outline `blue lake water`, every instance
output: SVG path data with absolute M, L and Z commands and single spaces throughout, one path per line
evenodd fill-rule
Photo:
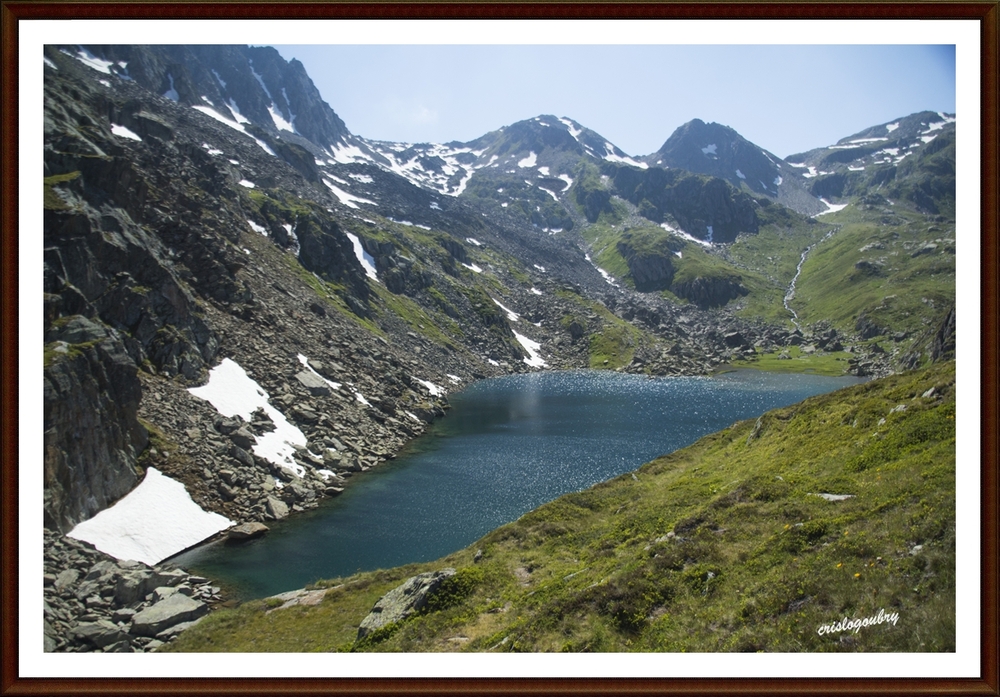
M 356 476 L 342 495 L 284 521 L 269 523 L 271 530 L 265 537 L 238 546 L 214 543 L 187 552 L 170 560 L 179 566 L 221 581 L 237 599 L 262 597 L 297 588 L 315 580 L 434 559 L 467 546 L 491 530 L 564 493 L 579 490 L 631 470 L 656 457 L 691 444 L 700 437 L 781 406 L 860 382 L 857 378 L 835 378 L 804 374 L 776 374 L 747 370 L 710 377 L 656 378 L 588 371 L 530 373 L 482 381 L 449 396 L 452 409 L 394 461 Z

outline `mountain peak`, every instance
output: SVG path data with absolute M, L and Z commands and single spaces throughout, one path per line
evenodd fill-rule
M 731 127 L 713 122 L 708 123 L 696 118 L 678 127 L 658 151 L 644 158 L 650 166 L 678 168 L 723 179 L 737 188 L 778 201 L 801 213 L 813 214 L 824 210 L 824 205 L 805 191 L 801 176 L 793 169 L 784 164 L 778 157 L 747 140 Z

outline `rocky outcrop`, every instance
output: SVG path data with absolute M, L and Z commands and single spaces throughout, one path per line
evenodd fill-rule
M 424 573 L 410 578 L 383 596 L 376 602 L 371 611 L 360 624 L 358 632 L 358 640 L 363 639 L 390 625 L 404 620 L 423 609 L 429 599 L 439 588 L 442 582 L 456 574 L 456 570 L 451 567 L 436 571 Z
M 748 294 L 749 290 L 741 283 L 739 278 L 725 277 L 697 277 L 691 280 L 673 284 L 670 289 L 677 296 L 688 300 L 703 309 L 723 306 L 731 300 Z
M 617 249 L 626 261 L 637 291 L 644 292 L 650 292 L 668 289 L 673 281 L 675 271 L 671 259 L 672 253 L 668 250 L 654 250 L 642 253 L 635 249 L 628 241 L 624 239 L 617 244 Z
M 46 526 L 64 532 L 99 512 L 132 489 L 138 481 L 135 467 L 137 455 L 147 446 L 147 430 L 137 421 L 141 390 L 136 367 L 117 338 L 107 328 L 77 315 L 48 331 L 43 388 L 44 412 L 44 513 Z
M 956 348 L 956 322 L 955 309 L 953 306 L 946 315 L 934 337 L 931 347 L 931 358 L 933 361 L 946 360 L 954 357 Z
M 741 233 L 757 233 L 760 224 L 756 214 L 754 200 L 747 194 L 737 190 L 722 179 L 693 174 L 681 170 L 652 168 L 645 170 L 609 164 L 602 166 L 602 171 L 611 176 L 615 190 L 622 197 L 639 207 L 642 214 L 655 222 L 663 222 L 668 215 L 673 217 L 684 231 L 693 236 L 716 243 L 731 243 Z
M 141 652 L 154 650 L 202 617 L 221 600 L 220 589 L 211 585 L 208 580 L 165 565 L 153 567 L 134 561 L 116 561 L 87 544 L 47 530 L 45 534 L 44 601 L 44 647 L 46 652 Z

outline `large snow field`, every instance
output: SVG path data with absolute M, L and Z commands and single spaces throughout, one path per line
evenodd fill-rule
M 233 522 L 221 515 L 205 511 L 194 502 L 181 483 L 150 467 L 141 483 L 117 503 L 78 525 L 69 532 L 68 536 L 94 545 L 97 549 L 118 559 L 129 559 L 152 565 L 178 553 L 231 526 Z

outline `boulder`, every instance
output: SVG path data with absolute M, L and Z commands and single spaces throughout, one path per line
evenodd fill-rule
M 456 573 L 455 568 L 447 568 L 436 571 L 424 573 L 410 578 L 384 595 L 376 602 L 371 611 L 360 624 L 358 632 L 359 640 L 386 626 L 403 620 L 418 612 L 426 605 L 427 599 L 437 591 L 443 581 Z
M 287 516 L 289 512 L 288 506 L 284 502 L 279 499 L 269 496 L 266 501 L 266 509 L 270 515 L 279 520 Z
M 256 522 L 248 522 L 231 528 L 228 532 L 228 539 L 238 541 L 252 539 L 263 535 L 270 530 L 264 523 Z
M 206 614 L 209 608 L 206 604 L 179 593 L 175 593 L 136 614 L 132 620 L 132 635 L 154 637 L 164 630 L 182 622 L 187 622 L 198 618 Z
M 126 635 L 118 626 L 107 620 L 103 619 L 95 622 L 84 622 L 77 625 L 72 631 L 72 635 L 76 640 L 89 643 L 100 648 L 106 647 L 126 639 Z
M 301 384 L 314 396 L 328 396 L 330 393 L 330 389 L 327 383 L 323 379 L 313 372 L 304 370 L 296 374 L 295 378 Z

